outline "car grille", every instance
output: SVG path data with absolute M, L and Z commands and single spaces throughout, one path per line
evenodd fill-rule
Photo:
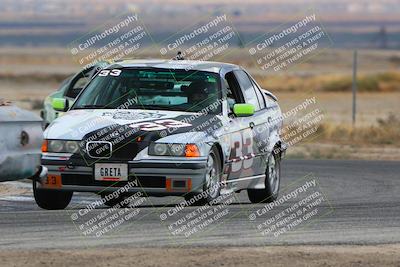
M 123 160 L 121 161 L 128 160 L 132 160 L 136 155 L 138 151 L 139 146 L 138 145 L 134 140 L 133 142 L 127 143 L 123 143 L 119 144 L 113 148 L 113 153 L 112 151 L 111 159 L 116 160 Z
M 89 186 L 114 187 L 122 187 L 124 186 L 129 182 L 125 181 L 118 182 L 106 181 L 96 181 L 92 175 L 70 174 L 62 174 L 62 184 L 65 185 Z M 138 180 L 140 187 L 147 188 L 166 188 L 166 177 L 162 176 L 135 176 Z
M 138 151 L 138 147 L 137 143 L 133 141 L 128 143 L 120 143 L 116 145 L 113 145 L 109 142 L 99 142 L 97 143 L 93 142 L 89 142 L 87 152 L 83 155 L 87 158 L 92 159 L 102 159 L 125 160 L 129 160 L 133 159 L 136 155 Z
M 107 160 L 116 162 L 121 161 L 125 162 L 133 159 L 137 154 L 139 150 L 149 145 L 148 142 L 143 141 L 138 144 L 137 139 L 139 135 L 138 133 L 131 133 L 132 128 L 121 125 L 111 127 L 111 129 L 106 128 L 102 128 L 85 136 L 82 141 L 82 148 L 81 152 L 86 162 L 91 163 L 94 161 Z
M 89 157 L 98 159 L 101 158 L 110 158 L 112 154 L 112 143 L 107 141 L 91 141 L 86 143 L 86 153 Z

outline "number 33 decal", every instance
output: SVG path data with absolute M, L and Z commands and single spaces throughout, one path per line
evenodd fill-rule
M 193 126 L 191 124 L 171 119 L 165 119 L 163 120 L 159 120 L 152 122 L 145 122 L 133 124 L 129 125 L 129 127 L 134 128 L 139 128 L 140 130 L 147 131 L 155 131 L 164 130 L 168 128 L 177 128 Z
M 102 76 L 104 77 L 109 75 L 112 76 L 118 76 L 120 75 L 122 71 L 118 69 L 115 69 L 111 70 L 104 70 L 100 71 L 100 74 L 99 72 L 98 76 Z
M 252 167 L 253 161 L 253 156 L 247 159 L 243 159 L 244 155 L 248 156 L 254 153 L 253 148 L 253 135 L 251 131 L 245 131 L 241 134 L 240 132 L 236 132 L 232 134 L 232 150 L 231 157 L 236 158 L 241 158 L 241 160 L 232 162 L 232 167 L 231 172 L 237 172 L 243 169 L 247 169 Z

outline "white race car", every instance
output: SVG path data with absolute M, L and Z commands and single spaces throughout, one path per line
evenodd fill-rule
M 280 134 L 282 116 L 276 97 L 261 88 L 247 72 L 237 65 L 215 62 L 174 61 L 160 60 L 127 60 L 110 65 L 98 73 L 82 91 L 70 108 L 66 99 L 53 99 L 53 107 L 65 114 L 51 123 L 44 134 L 42 165 L 48 168 L 48 178 L 34 181 L 33 185 L 35 199 L 38 205 L 45 209 L 63 209 L 68 205 L 74 192 L 92 192 L 103 196 L 124 187 L 129 188 L 115 200 L 106 199 L 105 204 L 110 205 L 137 192 L 143 192 L 148 196 L 184 196 L 187 202 L 196 197 L 192 204 L 204 204 L 215 200 L 219 195 L 247 190 L 251 202 L 271 202 L 277 198 L 280 181 L 280 164 L 284 147 Z

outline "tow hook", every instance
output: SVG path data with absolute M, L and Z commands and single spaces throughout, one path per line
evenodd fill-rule
M 48 173 L 48 169 L 47 168 L 43 166 L 39 166 L 38 169 L 38 171 L 29 179 L 33 179 L 32 180 L 40 182 L 42 179 L 46 178 Z

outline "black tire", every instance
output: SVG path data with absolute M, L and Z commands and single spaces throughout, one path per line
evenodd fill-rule
M 249 200 L 253 203 L 270 203 L 274 201 L 278 198 L 280 184 L 281 174 L 281 159 L 279 155 L 272 153 L 268 158 L 266 170 L 265 175 L 266 175 L 265 182 L 265 189 L 247 189 Z M 275 174 L 277 175 L 275 183 L 271 183 L 271 178 L 272 180 L 271 173 L 270 164 L 273 160 L 275 163 Z
M 206 197 L 200 197 L 200 194 L 189 194 L 185 195 L 185 200 L 189 202 L 194 206 L 199 206 L 208 204 L 212 204 L 215 199 L 219 197 L 221 188 L 220 184 L 221 180 L 222 172 L 222 168 L 221 159 L 218 151 L 216 147 L 213 147 L 209 153 L 209 157 L 207 161 L 206 174 L 206 180 L 203 186 L 203 192 L 207 191 L 208 192 Z M 211 175 L 211 173 L 215 174 L 216 176 L 210 178 L 211 181 L 207 181 L 207 175 Z M 212 165 L 214 170 L 210 170 L 208 164 L 210 161 L 212 158 Z M 192 199 L 195 198 L 196 202 Z
M 38 189 L 36 186 L 36 181 L 33 181 L 33 190 L 34 198 L 38 206 L 43 209 L 50 210 L 61 210 L 66 208 L 69 204 L 72 198 L 73 194 L 73 192 L 63 191 L 56 191 L 44 189 Z

